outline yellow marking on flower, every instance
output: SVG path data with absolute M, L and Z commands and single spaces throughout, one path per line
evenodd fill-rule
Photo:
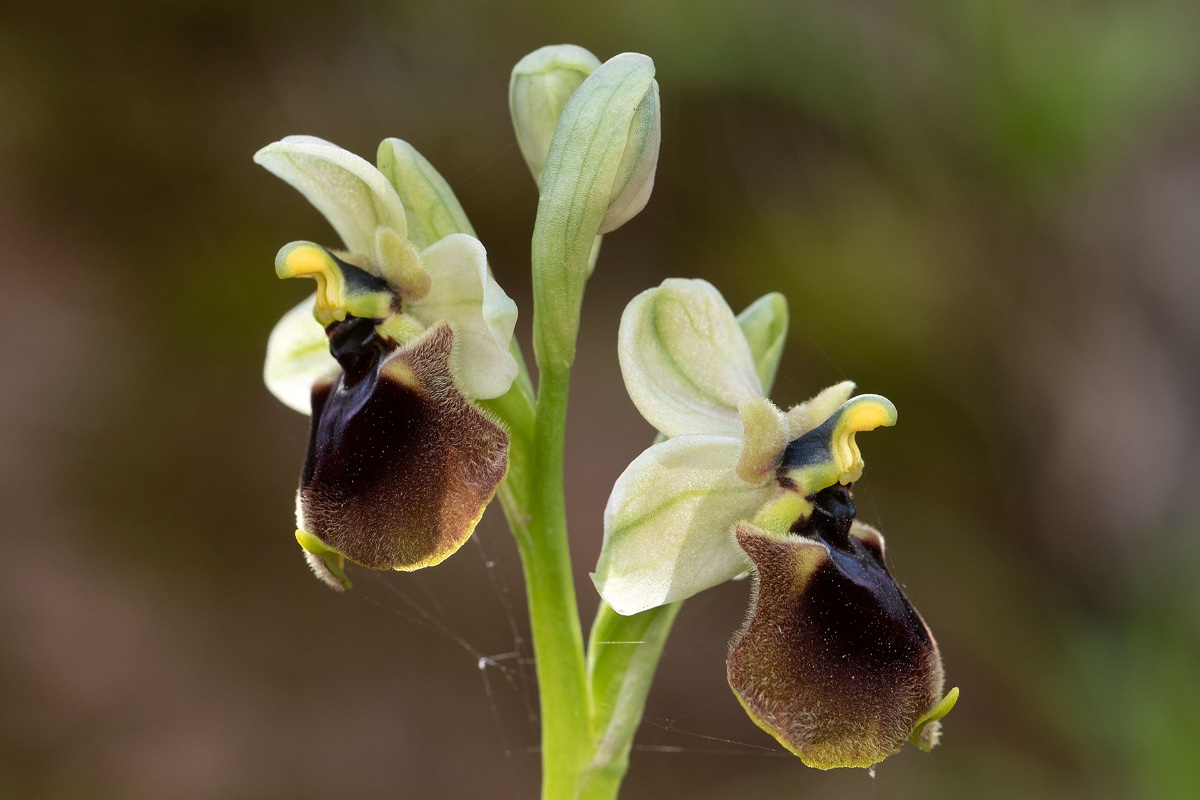
M 838 483 L 845 485 L 855 482 L 861 477 L 864 463 L 854 435 L 859 432 L 868 431 L 880 426 L 893 426 L 898 418 L 895 406 L 887 399 L 878 395 L 861 395 L 846 402 L 822 424 L 790 442 L 784 454 L 783 465 L 784 476 L 794 485 L 789 486 L 784 481 L 784 486 L 803 495 L 811 495 Z
M 397 314 L 386 318 L 375 328 L 379 333 L 403 346 L 419 338 L 427 329 L 420 321 L 408 314 Z
M 387 376 L 392 380 L 417 392 L 422 391 L 422 384 L 420 378 L 412 367 L 408 364 L 400 360 L 394 360 L 385 366 Z
M 866 432 L 881 426 L 894 426 L 898 416 L 895 406 L 887 399 L 879 395 L 861 395 L 847 402 L 839 412 L 839 417 L 834 430 L 830 448 L 840 475 L 839 482 L 844 485 L 860 479 L 864 463 L 854 435 L 858 432 Z
M 280 278 L 305 277 L 312 277 L 317 282 L 316 308 L 319 313 L 333 316 L 330 322 L 345 320 L 346 311 L 341 305 L 341 299 L 344 292 L 344 277 L 327 251 L 316 245 L 305 242 L 296 242 L 285 246 L 279 252 L 276 259 L 276 273 Z M 322 320 L 323 324 L 329 323 Z
M 383 319 L 390 315 L 393 296 L 385 281 L 368 271 L 348 262 L 342 262 L 325 249 L 310 242 L 293 242 L 280 250 L 276 258 L 276 273 L 281 278 L 308 277 L 314 279 L 318 286 L 314 314 L 318 322 L 327 327 L 335 322 L 344 321 L 348 315 L 368 319 Z M 356 277 L 348 282 L 347 271 L 353 272 Z

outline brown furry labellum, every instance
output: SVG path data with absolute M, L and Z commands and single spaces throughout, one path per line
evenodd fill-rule
M 734 641 L 727 663 L 728 682 L 753 720 L 811 767 L 870 767 L 898 750 L 909 739 L 927 750 L 937 742 L 940 724 L 929 716 L 942 697 L 943 672 L 939 651 L 930 631 L 890 575 L 884 563 L 884 540 L 876 530 L 854 521 L 848 488 L 836 485 L 816 495 L 816 511 L 785 534 L 771 534 L 743 522 L 733 528 L 738 542 L 754 564 L 756 590 L 748 620 Z
M 333 380 L 313 387 L 311 437 L 299 491 L 298 526 L 353 562 L 374 569 L 413 570 L 439 563 L 466 542 L 507 471 L 508 433 L 461 395 L 449 368 L 455 335 L 448 324 L 439 324 L 403 348 L 381 340 L 373 320 L 349 318 L 328 328 L 331 350 L 345 371 Z

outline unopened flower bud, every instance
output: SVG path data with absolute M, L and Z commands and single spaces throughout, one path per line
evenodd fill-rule
M 654 183 L 661 138 L 661 119 L 658 87 L 657 82 L 652 82 L 648 91 L 639 104 L 630 123 L 624 154 L 614 176 L 608 209 L 601 223 L 599 233 L 604 234 L 615 230 L 638 214 L 648 202 Z
M 541 363 L 570 364 L 573 360 L 584 286 L 590 274 L 597 236 L 617 228 L 643 208 L 652 188 L 660 137 L 658 92 L 652 59 L 640 54 L 624 52 L 601 65 L 581 83 L 564 107 L 549 148 L 539 184 L 540 198 L 532 245 L 533 276 L 535 292 L 535 347 Z
M 517 139 L 523 156 L 536 182 L 540 179 L 552 138 L 567 101 L 584 80 L 600 65 L 600 61 L 586 49 L 573 45 L 555 45 L 543 47 L 524 57 L 514 68 L 510 79 L 509 94 L 510 110 Z

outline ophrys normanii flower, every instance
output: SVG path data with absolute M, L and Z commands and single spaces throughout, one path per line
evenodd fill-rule
M 671 279 L 635 298 L 624 311 L 619 337 L 619 356 L 627 389 L 642 415 L 668 438 L 644 451 L 617 481 L 605 512 L 605 542 L 594 578 L 601 595 L 618 613 L 631 614 L 681 599 L 753 569 L 757 586 L 752 612 L 729 657 L 729 683 L 753 719 L 812 767 L 867 766 L 885 758 L 910 738 L 927 747 L 937 741 L 936 719 L 948 711 L 956 692 L 940 703 L 943 673 L 935 642 L 884 566 L 882 536 L 855 521 L 849 486 L 862 475 L 863 461 L 854 435 L 896 422 L 895 406 L 875 394 L 850 398 L 854 385 L 844 381 L 784 413 L 763 396 L 774 376 L 786 327 L 786 306 L 780 296 L 767 296 L 736 318 L 716 289 L 704 281 Z
M 507 391 L 519 369 L 509 349 L 517 308 L 491 277 L 482 244 L 463 232 L 436 239 L 423 227 L 412 241 L 402 198 L 387 176 L 361 158 L 315 137 L 288 137 L 259 151 L 256 161 L 297 188 L 323 213 L 347 247 L 336 252 L 305 241 L 284 246 L 275 261 L 279 277 L 308 277 L 317 281 L 317 294 L 284 316 L 270 337 L 265 375 L 269 387 L 285 404 L 314 416 L 297 502 L 297 537 L 315 574 L 337 589 L 349 586 L 342 567 L 346 558 L 369 568 L 411 570 L 439 563 L 467 540 L 507 470 L 508 434 L 470 401 L 496 397 Z M 379 155 L 392 154 L 393 143 L 385 142 Z

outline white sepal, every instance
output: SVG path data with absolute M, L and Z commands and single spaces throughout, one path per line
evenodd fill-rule
M 749 563 L 729 531 L 736 520 L 748 519 L 777 491 L 773 483 L 757 486 L 740 481 L 734 472 L 743 446 L 739 438 L 701 435 L 684 435 L 653 445 L 634 460 L 616 482 L 605 511 L 604 544 L 593 580 L 601 596 L 619 613 L 628 615 L 691 596 L 745 572 Z

